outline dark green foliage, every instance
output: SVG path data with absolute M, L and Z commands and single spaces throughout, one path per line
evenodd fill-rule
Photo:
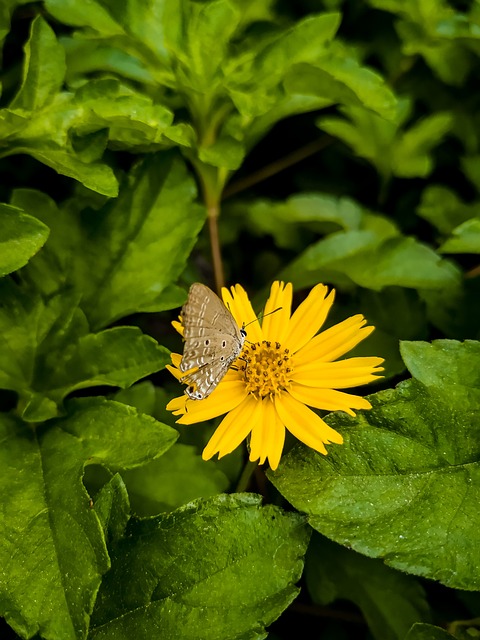
M 300 0 L 46 0 L 42 3 L 5 0 L 0 5 L 0 39 L 3 55 L 0 121 L 0 423 L 0 636 L 57 640 L 109 639 L 250 640 L 270 637 L 378 640 L 431 640 L 479 638 L 480 596 L 480 92 L 480 4 L 475 0 Z M 241 282 L 260 308 L 272 279 L 289 280 L 298 292 L 321 281 L 338 289 L 329 325 L 360 312 L 378 329 L 354 354 L 385 357 L 385 379 L 369 389 L 373 409 L 351 418 L 340 412 L 325 417 L 346 439 L 325 457 L 297 444 L 285 455 L 277 471 L 257 476 L 251 495 L 236 491 L 243 464 L 241 449 L 219 461 L 204 462 L 199 456 L 213 425 L 176 428 L 164 405 L 182 389 L 162 371 L 180 345 L 170 325 L 191 281 L 213 282 L 205 222 L 217 216 L 228 284 Z

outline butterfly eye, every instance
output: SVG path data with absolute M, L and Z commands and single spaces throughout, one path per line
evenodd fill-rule
M 210 341 L 211 340 L 207 339 L 205 341 L 205 346 L 209 346 L 210 345 Z
M 224 339 L 222 342 L 222 347 L 225 348 L 226 346 L 226 342 Z

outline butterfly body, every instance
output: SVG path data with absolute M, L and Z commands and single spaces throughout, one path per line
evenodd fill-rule
M 179 380 L 188 385 L 185 392 L 191 399 L 200 400 L 208 397 L 225 375 L 233 361 L 238 357 L 242 350 L 246 335 L 244 328 L 239 328 L 229 310 L 212 290 L 200 283 L 195 283 L 190 288 L 187 301 L 184 305 L 181 312 L 184 331 L 185 346 L 179 369 L 187 374 Z M 188 373 L 192 368 L 194 372 Z

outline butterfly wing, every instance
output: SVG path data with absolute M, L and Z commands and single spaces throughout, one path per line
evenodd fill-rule
M 184 351 L 180 367 L 180 371 L 184 372 L 195 367 L 199 367 L 219 359 L 219 365 L 228 367 L 239 354 L 243 346 L 244 338 L 231 313 L 215 293 L 203 284 L 195 283 L 190 288 L 188 299 L 182 309 L 182 321 L 184 329 Z
M 223 378 L 228 370 L 229 365 L 225 366 L 225 363 L 217 360 L 210 363 L 207 363 L 191 373 L 186 375 L 180 379 L 181 382 L 188 385 L 185 392 L 191 399 L 200 400 L 209 396 Z
M 182 318 L 185 343 L 183 356 L 180 365 L 180 369 L 183 373 L 195 368 L 195 371 L 183 377 L 181 381 L 189 385 L 186 392 L 191 399 L 203 399 L 211 393 L 226 373 L 230 365 L 240 353 L 244 342 L 244 335 L 237 325 L 232 315 L 215 293 L 206 286 L 196 282 L 190 289 L 188 299 L 182 309 Z

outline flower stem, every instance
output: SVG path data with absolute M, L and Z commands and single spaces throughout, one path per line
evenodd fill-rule
M 323 149 L 333 142 L 333 138 L 329 136 L 322 136 L 322 137 L 307 144 L 282 158 L 243 178 L 226 187 L 223 194 L 223 199 L 228 198 L 274 175 L 292 166 Z
M 238 493 L 245 492 L 249 484 L 251 478 L 258 464 L 255 462 L 248 461 L 245 465 L 243 469 L 242 473 L 237 484 L 236 491 Z
M 222 287 L 225 286 L 223 265 L 221 253 L 218 229 L 219 206 L 217 204 L 208 206 L 208 213 L 209 231 L 213 266 L 215 282 L 215 286 L 218 294 L 220 295 Z

